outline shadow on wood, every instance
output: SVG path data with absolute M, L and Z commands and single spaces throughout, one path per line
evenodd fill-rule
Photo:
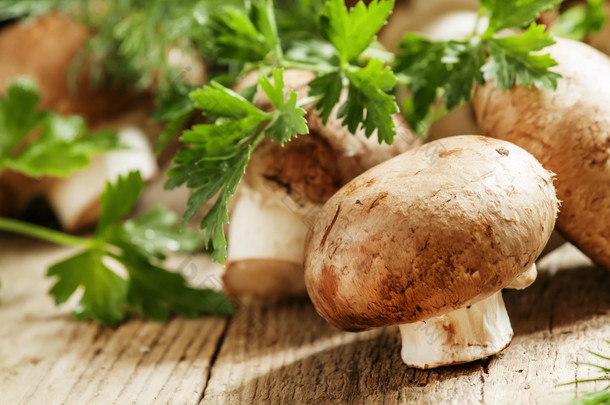
M 574 366 L 573 361 L 582 347 L 573 347 L 572 340 L 583 341 L 583 335 L 593 340 L 607 332 L 610 316 L 610 273 L 594 267 L 580 267 L 560 271 L 553 275 L 543 271 L 532 286 L 522 291 L 507 290 L 505 299 L 515 332 L 513 344 L 503 353 L 488 359 L 464 365 L 425 371 L 406 368 L 400 357 L 400 336 L 396 327 L 354 334 L 338 331 L 316 315 L 312 305 L 306 302 L 287 303 L 278 307 L 244 306 L 229 328 L 201 404 L 232 403 L 399 403 L 403 404 L 468 403 L 561 403 L 569 392 L 558 387 L 560 383 L 570 381 Z M 263 329 L 255 332 L 255 318 Z M 521 402 L 510 400 L 518 394 Z M 539 380 L 535 385 L 530 383 L 534 377 Z

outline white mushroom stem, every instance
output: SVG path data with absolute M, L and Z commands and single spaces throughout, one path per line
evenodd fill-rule
M 107 181 L 113 182 L 121 175 L 138 170 L 144 180 L 148 180 L 157 174 L 157 166 L 154 154 L 145 133 L 136 127 L 126 127 L 118 132 L 121 141 L 128 149 L 112 152 L 96 157 L 86 169 L 79 171 L 64 179 L 56 179 L 49 184 L 45 194 L 63 229 L 73 232 L 93 224 L 98 220 L 100 211 L 99 198 L 105 187 Z
M 282 198 L 273 193 L 260 192 L 245 186 L 240 188 L 240 192 L 232 212 L 228 233 L 228 255 L 224 279 L 227 290 L 235 294 L 247 293 L 262 297 L 286 295 L 302 295 L 306 291 L 302 272 L 303 250 L 308 229 L 303 215 L 289 196 Z
M 419 322 L 399 325 L 402 338 L 402 359 L 407 366 L 425 369 L 468 362 L 483 358 L 497 353 L 504 349 L 510 343 L 513 333 L 508 315 L 500 292 L 469 306 L 453 311 L 447 314 Z

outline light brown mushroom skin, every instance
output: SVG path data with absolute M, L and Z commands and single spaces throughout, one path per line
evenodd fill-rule
M 307 291 L 319 314 L 338 328 L 350 331 L 416 322 L 464 307 L 496 293 L 529 269 L 542 250 L 554 226 L 557 204 L 552 176 L 528 153 L 511 143 L 478 136 L 457 136 L 430 143 L 382 163 L 359 176 L 338 191 L 324 206 L 324 214 L 319 216 L 307 239 L 304 264 Z
M 474 104 L 479 124 L 485 135 L 510 141 L 529 151 L 548 169 L 557 174 L 556 184 L 558 197 L 563 203 L 557 222 L 558 228 L 565 237 L 601 266 L 610 270 L 610 58 L 585 44 L 579 42 L 558 38 L 557 44 L 547 48 L 551 56 L 560 64 L 552 69 L 561 74 L 556 92 L 519 86 L 507 91 L 499 90 L 490 83 L 476 90 Z

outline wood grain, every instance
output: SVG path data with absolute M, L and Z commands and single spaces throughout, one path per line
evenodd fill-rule
M 3 284 L 0 293 L 0 404 L 148 404 L 157 403 L 196 404 L 200 399 L 208 377 L 211 360 L 222 337 L 227 320 L 209 317 L 196 320 L 174 319 L 165 323 L 146 322 L 134 319 L 115 329 L 105 328 L 90 322 L 77 323 L 66 308 L 56 309 L 47 292 L 53 281 L 43 278 L 48 265 L 70 253 L 70 249 L 58 248 L 36 242 L 2 239 L 0 251 L 0 278 Z M 192 259 L 187 267 L 192 274 L 203 265 Z
M 558 386 L 563 382 L 595 376 L 594 369 L 573 362 L 593 360 L 586 349 L 609 352 L 602 340 L 610 338 L 610 273 L 594 267 L 572 245 L 565 245 L 538 263 L 541 273 L 535 284 L 523 291 L 505 291 L 505 301 L 516 333 L 512 344 L 501 355 L 466 365 L 427 371 L 410 370 L 400 361 L 400 342 L 397 328 L 389 328 L 355 334 L 338 331 L 320 318 L 307 300 L 267 303 L 244 299 L 237 302 L 237 314 L 230 320 L 207 317 L 196 320 L 174 319 L 162 324 L 133 319 L 116 329 L 107 329 L 92 323 L 79 323 L 73 320 L 67 308 L 56 308 L 46 292 L 53 281 L 43 278 L 46 266 L 68 254 L 71 250 L 22 239 L 0 238 L 0 404 L 247 404 L 251 403 L 374 404 L 563 404 L 574 395 L 576 386 Z M 218 269 L 199 256 L 190 258 L 174 258 L 171 264 L 200 285 L 218 283 Z M 593 389 L 597 385 L 591 384 L 580 388 Z

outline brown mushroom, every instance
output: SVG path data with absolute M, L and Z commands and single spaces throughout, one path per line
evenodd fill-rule
M 399 325 L 403 339 L 402 358 L 408 366 L 428 368 L 471 361 L 497 353 L 509 344 L 513 331 L 500 294 L 504 287 L 523 288 L 532 282 L 535 275 L 534 262 L 544 247 L 553 229 L 558 205 L 553 184 L 553 176 L 529 153 L 510 143 L 479 136 L 458 136 L 432 142 L 382 163 L 354 179 L 327 201 L 307 238 L 304 263 L 307 291 L 319 314 L 338 328 L 349 331 Z
M 141 99 L 142 95 L 127 92 L 119 86 L 99 88 L 89 80 L 88 66 L 82 65 L 75 79 L 70 70 L 74 59 L 83 47 L 89 37 L 89 32 L 87 27 L 60 14 L 49 14 L 9 25 L 0 32 L 0 55 L 7 57 L 0 65 L 0 89 L 4 89 L 8 82 L 18 76 L 29 76 L 38 84 L 42 94 L 41 109 L 51 109 L 62 114 L 76 114 L 84 116 L 90 124 L 96 121 L 121 112 L 135 101 Z
M 557 221 L 557 226 L 561 233 L 598 264 L 610 270 L 610 80 L 610 58 L 584 43 L 558 38 L 556 44 L 547 49 L 559 65 L 552 69 L 561 74 L 556 91 L 536 89 L 517 86 L 509 91 L 500 90 L 491 83 L 477 89 L 475 93 L 474 104 L 479 124 L 484 134 L 512 142 L 529 151 L 547 168 L 557 174 L 556 184 L 558 197 L 562 202 L 562 210 Z
M 262 297 L 294 295 L 305 295 L 305 288 L 302 273 L 303 248 L 307 232 L 313 218 L 327 199 L 344 184 L 367 169 L 421 143 L 397 114 L 395 118 L 399 134 L 392 145 L 380 144 L 374 135 L 367 139 L 362 130 L 353 136 L 335 117 L 335 109 L 327 125 L 323 125 L 317 112 L 310 105 L 307 116 L 310 134 L 299 137 L 281 146 L 274 142 L 265 143 L 256 150 L 236 195 L 228 232 L 229 247 L 224 281 L 227 291 L 236 294 L 250 294 Z M 293 88 L 302 97 L 307 94 L 307 84 L 312 77 L 308 72 L 286 71 L 284 80 L 288 88 Z M 255 99 L 260 108 L 266 108 L 269 102 L 259 95 Z M 251 77 L 244 80 L 246 84 L 254 83 Z M 239 88 L 249 87 L 242 83 Z

